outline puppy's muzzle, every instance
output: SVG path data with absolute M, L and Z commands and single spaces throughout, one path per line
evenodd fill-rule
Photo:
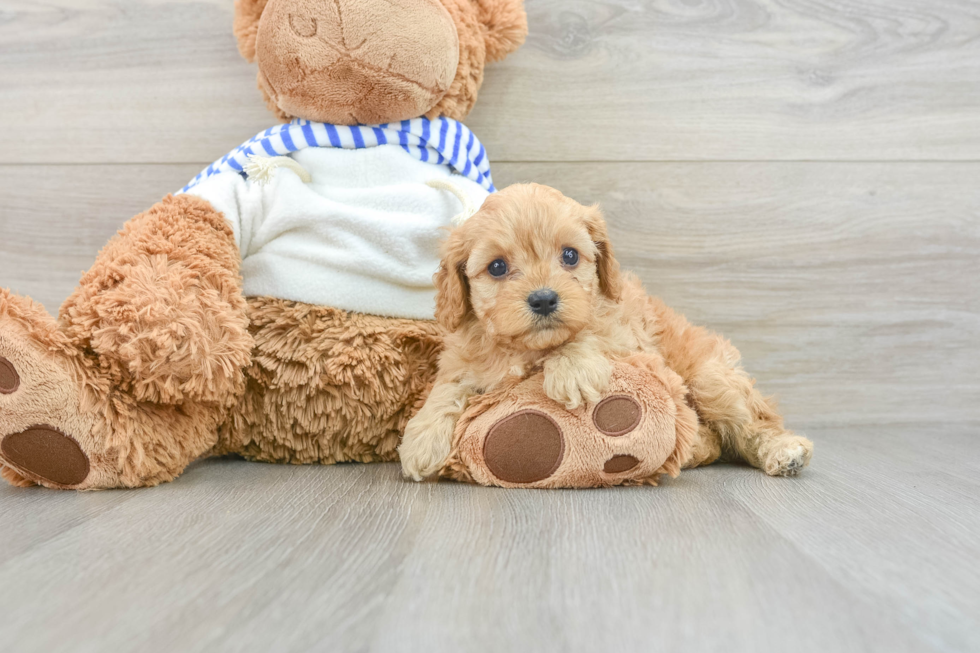
M 558 293 L 551 289 L 540 289 L 533 292 L 528 296 L 527 301 L 528 305 L 534 314 L 544 317 L 553 313 L 557 310 L 559 303 L 559 297 Z

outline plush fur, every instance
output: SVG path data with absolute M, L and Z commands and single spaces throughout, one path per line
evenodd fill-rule
M 525 379 L 512 377 L 496 390 L 472 397 L 455 428 L 449 457 L 438 472 L 440 476 L 454 480 L 492 486 L 534 488 L 584 488 L 623 485 L 657 485 L 661 474 L 677 477 L 684 461 L 689 459 L 698 428 L 697 415 L 685 402 L 687 391 L 682 380 L 656 357 L 639 354 L 615 361 L 608 390 L 610 397 L 630 397 L 643 411 L 634 429 L 625 434 L 610 436 L 598 429 L 595 421 L 598 405 L 585 406 L 569 411 L 546 395 L 541 371 Z M 529 410 L 548 416 L 561 434 L 563 441 L 562 457 L 552 473 L 533 482 L 516 482 L 496 477 L 488 460 L 488 440 L 494 428 L 508 419 L 513 419 Z M 526 440 L 507 457 L 519 460 L 524 467 L 535 452 L 534 443 Z M 607 463 L 625 457 L 633 459 L 624 469 L 606 470 Z
M 675 450 L 661 468 L 671 474 L 685 449 L 688 466 L 710 462 L 722 455 L 743 459 L 773 474 L 794 474 L 810 459 L 810 442 L 786 432 L 773 405 L 754 390 L 752 381 L 738 366 L 738 352 L 721 338 L 695 327 L 643 293 L 635 279 L 620 275 L 600 215 L 539 187 L 492 197 L 485 210 L 499 218 L 501 226 L 485 230 L 509 255 L 524 256 L 537 277 L 558 286 L 566 300 L 563 322 L 535 331 L 517 309 L 521 282 L 503 289 L 481 278 L 472 258 L 490 255 L 471 237 L 485 220 L 475 219 L 447 243 L 447 264 L 439 274 L 441 327 L 429 322 L 374 317 L 271 299 L 242 297 L 238 250 L 226 221 L 207 202 L 191 196 L 169 197 L 133 219 L 109 242 L 63 307 L 57 321 L 29 300 L 0 289 L 0 353 L 7 378 L 16 373 L 20 386 L 0 392 L 0 471 L 10 484 L 77 489 L 150 486 L 176 478 L 192 460 L 206 455 L 235 453 L 257 460 L 294 463 L 393 460 L 399 434 L 422 403 L 435 377 L 442 327 L 456 331 L 443 370 L 460 372 L 469 359 L 475 364 L 466 391 L 544 366 L 543 391 L 570 407 L 601 397 L 609 374 L 608 358 L 622 356 L 657 376 L 679 425 Z M 459 44 L 458 63 L 445 94 L 416 102 L 436 102 L 426 113 L 462 119 L 474 105 L 486 62 L 500 58 L 521 44 L 527 27 L 520 0 L 439 0 L 426 0 L 429 10 L 449 16 Z M 235 32 L 244 56 L 257 59 L 263 76 L 262 37 L 265 18 L 298 13 L 293 30 L 312 31 L 309 11 L 324 9 L 305 0 L 236 0 Z M 284 119 L 340 102 L 332 93 L 345 84 L 328 64 L 290 83 L 288 95 L 299 103 L 279 102 L 284 91 L 270 87 L 274 111 Z M 45 471 L 46 448 L 5 446 L 41 424 L 61 451 L 81 452 L 86 469 L 83 480 L 61 482 Z M 443 382 L 432 392 L 432 410 L 414 424 L 435 423 L 438 433 L 451 436 L 465 398 Z M 567 235 L 585 257 L 575 274 L 543 263 L 536 246 L 563 242 L 568 219 Z M 351 118 L 377 114 L 389 123 L 406 105 L 379 90 Z M 436 437 L 426 462 L 409 455 L 408 470 L 436 469 L 446 458 Z M 513 215 L 519 206 L 537 212 L 540 232 L 522 235 Z M 682 436 L 683 424 L 693 425 L 693 411 L 677 399 L 684 383 L 702 422 L 696 439 Z M 336 3 L 347 10 L 365 7 L 364 25 L 379 6 L 412 7 L 403 0 Z M 429 430 L 416 428 L 404 447 Z M 271 39 L 271 57 L 286 56 Z M 613 329 L 614 315 L 630 326 Z
M 29 300 L 0 289 L 0 355 L 22 379 L 17 391 L 0 395 L 0 443 L 40 424 L 61 434 L 63 450 L 80 450 L 88 463 L 89 474 L 80 483 L 60 483 L 37 472 L 44 467 L 0 446 L 0 470 L 7 481 L 19 486 L 37 483 L 53 488 L 87 489 L 150 486 L 176 478 L 191 460 L 210 454 L 238 454 L 256 460 L 293 463 L 391 460 L 407 420 L 417 411 L 433 378 L 441 337 L 436 323 L 375 317 L 267 298 L 243 298 L 239 273 L 240 256 L 227 221 L 206 202 L 191 196 L 170 197 L 133 219 L 108 243 L 62 308 L 58 322 Z M 244 57 L 258 60 L 260 77 L 273 74 L 276 57 L 289 57 L 272 36 L 268 62 L 261 56 L 263 31 L 284 18 L 296 34 L 316 28 L 350 35 L 397 15 L 401 31 L 441 29 L 454 34 L 460 45 L 457 64 L 446 79 L 449 87 L 411 115 L 394 114 L 405 107 L 380 90 L 352 118 L 375 116 L 380 123 L 426 113 L 463 119 L 474 104 L 487 59 L 498 59 L 521 44 L 527 25 L 520 0 L 341 0 L 334 4 L 296 0 L 236 0 L 234 30 Z M 299 117 L 316 120 L 315 110 L 339 105 L 344 82 L 328 64 L 293 82 L 289 91 L 300 103 L 271 106 L 280 118 Z M 345 49 L 384 52 L 399 35 L 389 29 L 363 33 L 364 43 L 341 43 Z M 448 52 L 404 48 L 402 65 L 424 72 Z M 330 26 L 330 4 L 345 13 L 340 25 Z M 428 19 L 412 25 L 412 18 L 447 17 L 441 28 Z M 315 59 L 315 52 L 295 46 Z
M 486 63 L 502 59 L 522 45 L 528 29 L 522 3 L 511 0 L 319 0 L 236 0 L 235 33 L 244 58 L 259 62 L 258 84 L 270 109 L 284 122 L 294 117 L 339 124 L 373 124 L 413 118 L 422 115 L 462 120 L 475 104 Z
M 236 453 L 257 461 L 287 463 L 379 462 L 397 460 L 396 448 L 409 417 L 417 410 L 435 375 L 437 355 L 443 343 L 438 326 L 432 322 L 376 317 L 270 298 L 250 298 L 248 312 L 255 349 L 251 364 L 246 370 L 246 391 L 224 425 L 220 428 L 216 454 Z
M 190 462 L 215 447 L 218 427 L 245 387 L 242 369 L 250 360 L 252 343 L 237 270 L 239 258 L 230 228 L 207 202 L 190 196 L 170 197 L 132 220 L 100 253 L 95 264 L 63 307 L 59 324 L 33 303 L 4 291 L 0 298 L 0 351 L 24 375 L 27 370 L 35 381 L 0 399 L 0 422 L 4 436 L 39 424 L 51 425 L 76 442 L 88 457 L 92 473 L 74 489 L 150 486 L 173 479 Z M 21 477 L 53 487 L 62 487 L 4 460 Z
M 682 379 L 702 421 L 690 466 L 710 462 L 723 453 L 777 475 L 793 475 L 808 464 L 813 449 L 810 441 L 786 431 L 772 403 L 760 395 L 740 366 L 738 350 L 720 336 L 693 326 L 658 300 L 647 296 L 636 276 L 621 273 L 599 208 L 583 206 L 548 187 L 530 184 L 512 186 L 490 197 L 477 214 L 452 233 L 445 244 L 442 265 L 437 275 L 437 317 L 448 332 L 435 385 L 419 414 L 409 422 L 399 451 L 405 475 L 418 481 L 437 472 L 448 460 L 456 426 L 471 397 L 502 388 L 514 377 L 523 378 L 543 369 L 543 392 L 570 411 L 598 402 L 609 390 L 614 361 L 642 355 L 654 367 L 663 365 Z M 531 310 L 531 293 L 547 288 L 557 293 L 557 310 L 546 316 Z M 494 277 L 489 270 L 493 261 L 505 262 L 506 273 Z M 562 255 L 568 250 L 576 253 L 577 261 L 570 265 Z

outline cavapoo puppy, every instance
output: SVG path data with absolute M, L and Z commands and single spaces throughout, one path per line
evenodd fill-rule
M 436 317 L 447 333 L 435 384 L 421 411 L 408 423 L 399 451 L 405 475 L 417 481 L 437 473 L 449 455 L 454 428 L 470 397 L 493 389 L 511 376 L 524 377 L 543 370 L 545 394 L 570 410 L 601 400 L 609 382 L 614 359 L 658 358 L 686 383 L 688 405 L 697 412 L 700 430 L 685 468 L 706 464 L 721 458 L 744 461 L 772 475 L 795 475 L 810 462 L 813 443 L 784 429 L 774 405 L 754 388 L 754 382 L 739 365 L 740 354 L 728 341 L 704 328 L 693 326 L 658 299 L 647 296 L 636 276 L 620 272 L 600 209 L 583 206 L 551 188 L 534 184 L 513 185 L 489 197 L 479 212 L 451 233 L 443 248 L 442 265 L 435 278 L 438 291 Z

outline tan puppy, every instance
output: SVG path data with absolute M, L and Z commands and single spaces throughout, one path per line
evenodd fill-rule
M 479 212 L 451 234 L 443 247 L 442 265 L 435 278 L 438 291 L 436 317 L 447 333 L 436 384 L 422 409 L 408 424 L 399 451 L 405 475 L 417 481 L 436 473 L 449 455 L 453 430 L 470 397 L 495 388 L 510 376 L 524 377 L 543 368 L 545 394 L 570 409 L 600 400 L 609 382 L 613 360 L 640 354 L 663 361 L 684 380 L 700 422 L 698 437 L 685 468 L 710 463 L 722 457 L 745 461 L 771 475 L 795 475 L 810 462 L 812 442 L 786 431 L 772 403 L 753 388 L 755 382 L 740 368 L 738 351 L 722 337 L 689 323 L 657 299 L 647 296 L 636 276 L 620 273 L 599 208 L 582 206 L 554 189 L 534 184 L 513 185 L 489 197 Z

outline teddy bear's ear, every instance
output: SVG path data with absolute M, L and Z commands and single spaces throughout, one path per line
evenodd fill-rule
M 515 51 L 523 44 L 528 33 L 527 18 L 522 0 L 476 0 L 479 10 L 480 22 L 486 27 L 486 50 L 488 62 L 498 61 Z
M 259 22 L 268 0 L 235 0 L 235 10 L 233 30 L 238 42 L 238 48 L 243 57 L 251 63 L 255 60 L 256 52 L 256 38 Z

